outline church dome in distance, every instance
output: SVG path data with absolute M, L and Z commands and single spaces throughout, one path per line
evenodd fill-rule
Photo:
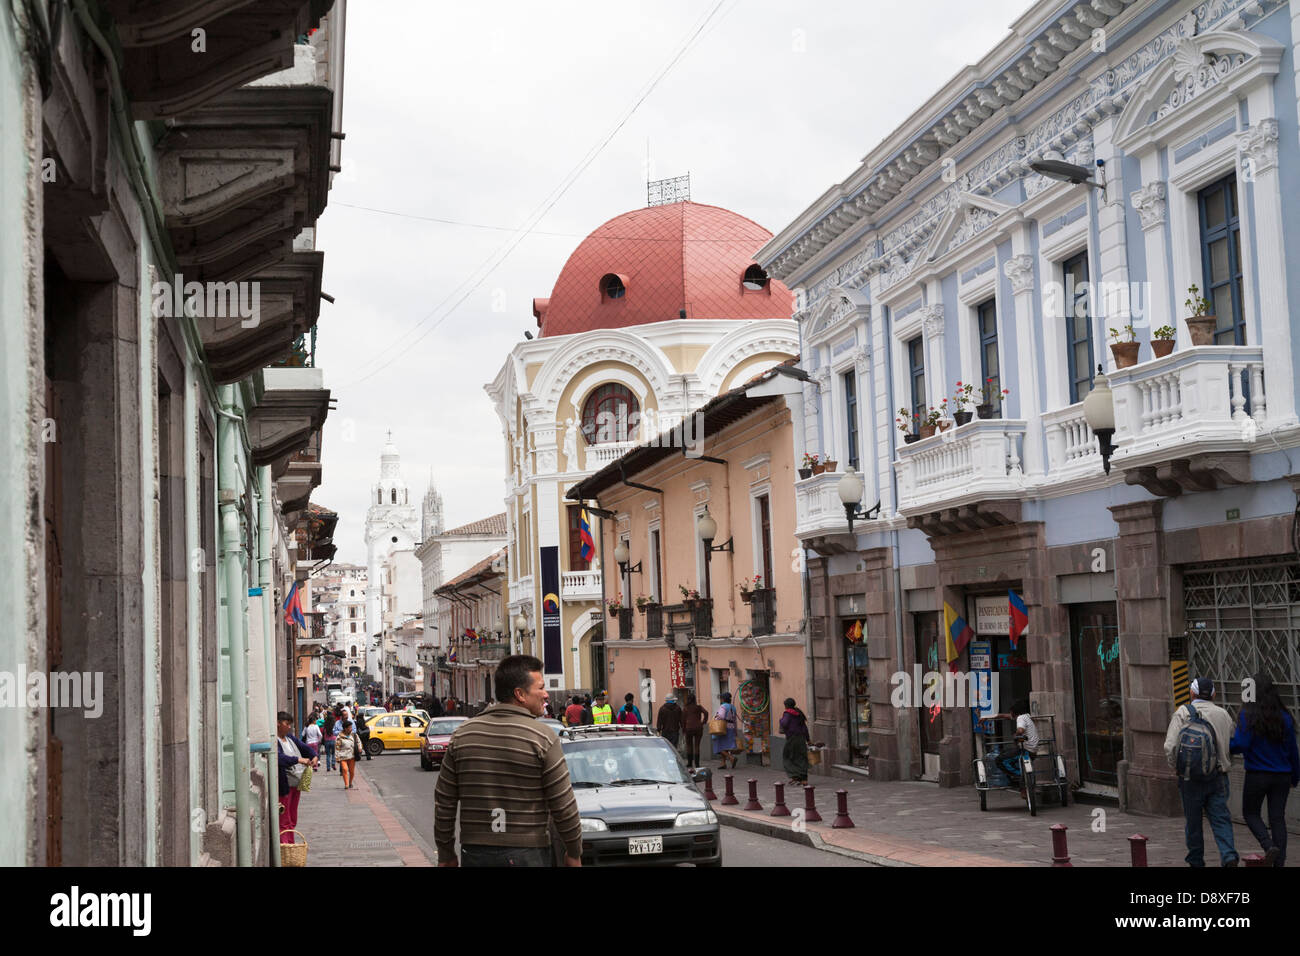
M 549 299 L 534 299 L 534 311 L 543 337 L 677 320 L 684 309 L 687 319 L 726 320 L 791 319 L 794 299 L 786 285 L 768 278 L 752 256 L 773 235 L 750 219 L 720 207 L 686 201 L 638 209 L 619 215 L 596 229 L 578 245 L 562 269 Z

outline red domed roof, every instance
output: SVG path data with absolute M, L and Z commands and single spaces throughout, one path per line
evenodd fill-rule
M 793 301 L 790 291 L 781 283 L 772 279 L 760 290 L 745 289 L 741 282 L 747 268 L 755 264 L 753 255 L 773 235 L 746 217 L 716 206 L 681 202 L 634 210 L 611 219 L 584 239 L 564 265 L 549 299 L 534 299 L 534 311 L 543 336 L 565 335 L 597 329 L 619 328 L 677 319 L 684 308 L 688 319 L 791 319 Z M 616 298 L 602 295 L 602 278 L 612 273 L 625 285 L 624 295 Z

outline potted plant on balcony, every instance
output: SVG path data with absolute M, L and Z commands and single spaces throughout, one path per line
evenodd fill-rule
M 932 406 L 927 406 L 926 416 L 921 421 L 919 431 L 921 439 L 932 437 L 935 433 L 942 414 L 941 410 Z
M 1118 330 L 1109 328 L 1109 336 L 1112 340 L 1110 347 L 1118 368 L 1128 368 L 1137 364 L 1139 356 L 1140 346 L 1132 324 L 1124 326 Z
M 1172 326 L 1165 325 L 1157 329 L 1152 333 L 1151 348 L 1156 358 L 1168 356 L 1174 348 L 1176 332 Z
M 700 596 L 698 590 L 694 589 L 689 589 L 682 585 L 677 585 L 682 595 L 684 605 L 691 608 L 697 607 L 701 602 Z
M 949 430 L 953 425 L 953 420 L 949 417 L 948 400 L 946 396 L 937 409 L 940 413 L 940 417 L 937 423 L 938 428 L 941 432 Z
M 637 596 L 635 600 L 636 607 L 640 612 L 644 614 L 648 608 L 655 603 L 647 596 L 642 594 Z
M 762 578 L 761 574 L 755 574 L 751 580 L 742 581 L 739 585 L 740 595 L 742 600 L 745 604 L 749 604 L 753 601 L 754 592 L 762 588 Z
M 910 444 L 918 440 L 920 436 L 915 432 L 914 428 L 916 417 L 908 412 L 906 408 L 900 408 L 895 419 L 896 426 L 902 434 L 904 443 Z
M 964 383 L 959 380 L 956 384 L 956 392 L 954 396 L 954 408 L 953 417 L 958 427 L 967 424 L 972 418 L 972 414 L 966 407 L 973 404 L 973 393 L 974 387 L 973 383 Z
M 1198 286 L 1193 285 L 1188 288 L 1189 297 L 1184 303 L 1193 313 L 1184 320 L 1188 327 L 1193 346 L 1211 345 L 1217 325 L 1217 317 L 1210 313 L 1210 302 L 1201 296 Z
M 832 458 L 828 457 L 824 462 L 823 473 L 833 473 L 836 471 L 838 463 Z
M 623 605 L 620 597 L 611 598 L 606 600 L 606 606 L 611 617 L 617 617 L 619 612 L 623 609 Z
M 999 392 L 993 384 L 994 379 L 989 376 L 981 387 L 982 402 L 976 406 L 976 413 L 980 419 L 993 419 L 995 406 L 1000 405 L 1002 399 L 1009 394 L 1009 389 L 1003 389 Z
M 818 462 L 818 456 L 805 453 L 798 471 L 800 480 L 806 479 L 812 476 L 814 467 Z

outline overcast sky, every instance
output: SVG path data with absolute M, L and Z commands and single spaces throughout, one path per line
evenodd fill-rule
M 385 431 L 392 428 L 413 502 L 422 498 L 431 475 L 443 496 L 448 528 L 502 511 L 505 492 L 500 423 L 484 390 L 526 328 L 535 330 L 530 300 L 550 295 L 554 280 L 579 240 L 607 219 L 645 204 L 648 142 L 651 179 L 691 174 L 691 200 L 727 207 L 778 233 L 965 65 L 986 54 L 1028 6 L 1026 0 L 912 0 L 905 4 L 872 0 L 726 0 L 706 23 L 718 0 L 431 3 L 423 0 L 348 3 L 343 114 L 343 173 L 337 176 L 316 238 L 326 257 L 323 287 L 337 302 L 322 304 L 316 360 L 338 405 L 325 425 L 323 481 L 312 500 L 339 512 L 337 561 L 365 562 L 363 524 Z M 513 230 L 532 221 L 703 23 L 692 45 L 526 237 Z

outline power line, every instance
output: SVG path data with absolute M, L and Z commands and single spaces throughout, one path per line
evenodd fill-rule
M 585 171 L 623 127 L 644 101 L 700 37 L 727 0 L 718 0 L 690 34 L 673 57 L 648 83 L 614 128 L 580 160 L 578 164 L 544 200 L 539 210 L 529 217 L 526 228 L 522 228 L 517 237 L 498 250 L 499 257 L 429 328 L 409 342 L 402 337 L 376 355 L 376 360 L 392 347 L 404 352 L 413 347 L 435 330 L 449 316 L 498 268 Z M 498 254 L 490 256 L 410 330 L 416 330 L 435 316 L 438 310 Z M 388 367 L 397 356 L 395 355 L 372 370 L 344 387 L 361 384 Z

